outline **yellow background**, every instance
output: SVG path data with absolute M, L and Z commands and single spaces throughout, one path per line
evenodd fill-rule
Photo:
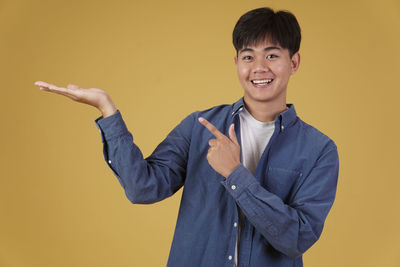
M 110 1 L 0 0 L 1 164 L 0 193 L 0 267 L 165 266 L 174 230 L 181 193 L 154 205 L 131 205 L 118 182 L 103 160 L 101 139 L 93 120 L 100 115 L 94 108 L 73 102 L 61 96 L 43 92 L 32 84 L 38 79 L 64 86 L 71 82 L 85 88 L 95 87 L 107 90 L 120 110 L 138 145 L 146 157 L 175 125 L 191 112 L 224 103 L 234 103 L 242 94 L 233 59 L 235 53 L 231 41 L 233 27 L 240 15 L 251 9 L 264 6 L 290 10 L 296 15 L 302 28 L 301 65 L 288 87 L 288 103 L 294 103 L 300 117 L 331 137 L 337 144 L 340 156 L 340 174 L 336 201 L 328 217 L 322 237 L 304 256 L 305 267 L 364 266 L 400 266 L 399 163 L 399 120 L 398 116 L 400 44 L 400 2 L 396 0 L 365 1 L 214 1 Z

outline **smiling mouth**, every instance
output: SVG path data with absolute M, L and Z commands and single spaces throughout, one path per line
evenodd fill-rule
M 260 80 L 251 80 L 251 83 L 255 85 L 262 85 L 260 86 L 270 84 L 273 80 L 274 79 L 264 79 Z

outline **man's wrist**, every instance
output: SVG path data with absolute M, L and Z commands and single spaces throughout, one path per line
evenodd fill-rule
M 117 109 L 111 99 L 108 98 L 103 101 L 103 102 L 98 108 L 102 114 L 103 118 L 109 117 L 110 116 L 116 113 Z
M 237 164 L 232 168 L 230 169 L 232 170 L 228 171 L 224 176 L 226 180 L 231 174 L 240 164 L 239 162 L 238 164 Z
M 114 107 L 108 107 L 102 110 L 100 110 L 102 114 L 103 118 L 109 117 L 110 116 L 116 113 L 117 109 Z

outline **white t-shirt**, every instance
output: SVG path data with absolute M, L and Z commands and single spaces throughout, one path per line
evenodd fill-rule
M 239 114 L 240 118 L 241 142 L 241 151 L 242 163 L 253 175 L 259 160 L 269 141 L 274 131 L 275 125 L 275 121 L 265 122 L 261 122 L 252 117 L 250 113 L 245 109 Z
M 240 120 L 241 146 L 241 159 L 242 163 L 250 172 L 254 174 L 255 170 L 260 159 L 274 131 L 275 126 L 274 121 L 266 122 L 261 122 L 257 120 L 245 109 L 239 114 Z M 234 266 L 237 266 L 239 240 L 241 227 L 240 223 L 242 215 L 239 208 L 239 224 L 238 233 L 236 241 L 235 254 L 235 262 Z

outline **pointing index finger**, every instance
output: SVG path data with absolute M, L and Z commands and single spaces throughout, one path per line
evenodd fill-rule
M 216 138 L 221 138 L 226 136 L 220 132 L 216 127 L 205 119 L 201 117 L 198 118 L 199 122 L 209 130 Z

